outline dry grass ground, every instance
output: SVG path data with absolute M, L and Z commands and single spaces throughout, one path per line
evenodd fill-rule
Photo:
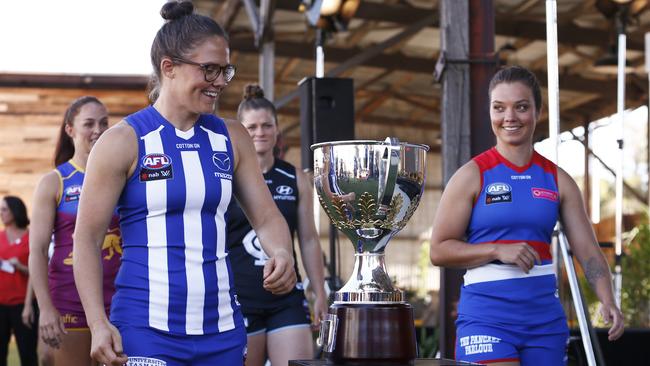
M 19 357 L 18 352 L 14 338 L 12 337 L 9 345 L 9 349 L 7 363 L 8 366 L 20 366 L 20 361 Z

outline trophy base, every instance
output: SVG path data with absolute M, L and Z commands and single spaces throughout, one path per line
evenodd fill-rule
M 379 365 L 411 364 L 417 356 L 416 341 L 412 307 L 407 303 L 395 304 L 378 304 L 335 304 L 330 307 L 330 314 L 336 315 L 337 321 L 334 346 L 331 352 L 326 352 L 326 357 L 335 364 L 356 365 L 366 364 Z

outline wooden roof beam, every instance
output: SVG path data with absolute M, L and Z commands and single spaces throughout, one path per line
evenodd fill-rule
M 412 24 L 414 19 L 419 19 L 425 11 L 435 14 L 435 23 L 429 26 L 439 27 L 438 11 L 434 8 L 427 8 L 370 2 L 361 2 L 359 8 L 355 14 L 355 18 L 366 20 L 373 20 L 391 22 L 404 25 Z M 610 38 L 610 32 L 603 30 L 582 28 L 572 23 L 563 23 L 558 25 L 557 33 L 559 42 L 574 45 L 589 45 L 603 47 Z M 520 20 L 514 20 L 509 17 L 499 17 L 495 23 L 495 31 L 496 35 L 519 37 L 546 41 L 546 27 L 544 22 Z M 637 37 L 633 34 L 628 38 L 627 45 L 628 49 L 644 51 L 643 36 Z M 277 0 L 277 9 L 297 11 L 300 0 Z

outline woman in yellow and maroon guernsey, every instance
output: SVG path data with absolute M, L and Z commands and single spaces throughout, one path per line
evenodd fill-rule
M 46 343 L 54 348 L 54 364 L 69 366 L 81 365 L 86 366 L 91 364 L 90 352 L 91 335 L 73 277 L 72 259 L 73 241 L 78 202 L 82 187 L 87 160 L 91 149 L 101 134 L 108 129 L 108 113 L 106 108 L 96 97 L 84 96 L 72 102 L 65 114 L 54 159 L 56 168 L 42 178 L 35 192 L 31 230 L 31 252 L 29 262 L 33 285 L 40 308 L 39 334 Z M 111 299 L 115 290 L 114 279 L 119 268 L 122 251 L 118 217 L 114 215 L 105 238 L 102 253 L 104 280 L 103 290 L 105 310 L 109 311 Z M 54 234 L 54 252 L 48 266 L 48 248 Z

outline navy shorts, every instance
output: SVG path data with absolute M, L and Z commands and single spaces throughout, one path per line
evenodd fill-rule
M 522 365 L 531 366 L 566 365 L 567 359 L 567 348 L 569 337 L 568 327 L 563 319 L 553 324 L 547 324 L 532 326 L 522 324 L 518 325 L 507 325 L 484 322 L 460 316 L 456 322 L 457 332 L 455 350 L 456 360 L 480 363 L 513 362 L 518 362 Z
M 308 303 L 302 292 L 297 292 L 291 295 L 291 300 L 275 307 L 268 308 L 248 307 L 243 304 L 241 308 L 244 318 L 244 322 L 248 336 L 264 333 L 272 333 L 281 329 L 293 327 L 309 327 L 311 323 L 311 318 Z
M 232 330 L 220 333 L 200 335 L 178 335 L 146 327 L 139 327 L 116 323 L 115 324 L 121 334 L 124 351 L 130 361 L 125 365 L 170 366 L 205 366 L 224 365 L 243 366 L 246 349 L 246 335 L 243 327 L 238 327 Z

